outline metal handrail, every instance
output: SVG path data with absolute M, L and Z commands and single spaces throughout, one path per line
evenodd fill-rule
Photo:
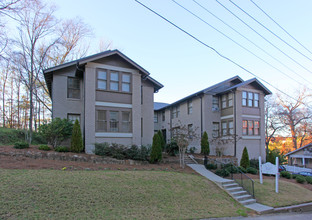
M 241 184 L 236 178 L 235 179 L 233 174 L 231 171 L 230 175 L 231 179 L 235 181 L 237 183 L 245 190 L 250 194 L 251 194 L 253 198 L 255 198 L 254 191 L 254 180 L 248 176 L 243 172 L 236 166 L 231 162 L 232 163 L 228 163 L 232 166 L 230 167 L 235 167 L 238 171 L 240 175 Z M 243 176 L 246 177 L 247 177 L 247 179 L 251 181 L 252 189 L 250 190 L 245 186 L 244 185 Z M 228 165 L 220 161 L 215 160 L 215 159 L 210 158 L 207 160 L 211 160 L 215 162 L 215 163 L 219 163 L 224 165 Z

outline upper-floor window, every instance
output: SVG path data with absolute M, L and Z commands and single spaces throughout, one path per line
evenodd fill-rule
M 68 77 L 67 80 L 67 98 L 80 99 L 80 80 L 78 78 L 72 77 Z
M 247 120 L 243 120 L 243 125 L 242 123 L 243 128 L 242 128 L 243 130 L 242 131 L 243 135 L 259 135 L 260 123 L 259 121 Z
M 243 106 L 254 107 L 259 107 L 259 93 L 249 92 L 243 91 L 242 94 L 242 104 Z
M 97 72 L 97 89 L 101 90 L 105 90 L 121 92 L 131 92 L 131 74 L 117 71 L 106 70 L 102 69 L 98 69 Z
M 212 99 L 212 111 L 218 111 L 219 109 L 219 98 L 217 96 L 213 96 Z
M 192 114 L 192 106 L 193 108 L 192 104 L 192 100 L 191 100 L 187 102 L 187 110 L 188 114 Z
M 180 111 L 180 106 L 178 105 L 179 106 L 174 106 L 171 111 L 172 120 L 174 118 L 175 118 L 179 117 Z
M 227 106 L 227 98 L 225 94 L 223 95 L 222 96 L 221 100 L 222 104 L 222 108 L 226 108 Z
M 229 93 L 228 96 L 228 107 L 232 107 L 233 105 L 233 93 Z
M 165 111 L 162 111 L 162 121 L 165 121 Z
M 157 113 L 154 113 L 154 123 L 158 123 L 158 117 Z
M 219 122 L 213 122 L 213 126 L 212 137 L 216 138 L 219 137 Z
M 188 124 L 188 135 L 191 140 L 193 138 L 192 134 L 193 136 L 193 124 Z

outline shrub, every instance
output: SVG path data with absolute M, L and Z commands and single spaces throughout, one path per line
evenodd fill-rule
M 163 134 L 161 130 L 158 130 L 158 134 L 160 138 L 161 143 L 161 147 L 162 151 L 164 151 L 166 146 L 166 142 L 164 138 Z
M 71 136 L 72 132 L 73 124 L 67 119 L 54 118 L 50 123 L 41 125 L 39 129 L 40 134 L 48 141 L 48 143 L 52 145 L 54 149 L 61 144 L 61 142 L 67 139 Z
M 280 174 L 282 177 L 289 179 L 291 179 L 291 173 L 287 171 L 281 171 Z
M 296 181 L 299 183 L 303 184 L 306 180 L 304 176 L 300 175 L 297 175 L 296 177 Z
M 259 159 L 250 159 L 250 167 L 252 167 L 258 170 L 259 168 Z
M 65 146 L 59 146 L 54 149 L 56 152 L 69 152 L 69 148 Z
M 206 156 L 210 154 L 210 151 L 208 139 L 208 135 L 206 131 L 203 134 L 202 138 L 201 139 L 201 154 L 204 154 Z
M 279 164 L 283 164 L 287 162 L 287 160 L 286 160 L 284 155 L 281 153 L 279 149 L 275 148 L 276 149 L 270 150 L 268 151 L 266 157 L 266 162 L 272 162 L 270 163 L 275 164 L 276 162 L 276 157 L 280 158 L 279 159 Z
M 219 170 L 218 170 L 214 173 L 217 175 L 223 177 L 228 177 L 230 174 L 228 170 L 226 169 L 221 169 Z
M 246 147 L 245 146 L 242 154 L 242 157 L 240 161 L 240 166 L 244 167 L 246 170 L 250 165 L 248 151 Z
M 225 169 L 230 173 L 233 173 L 234 174 L 239 172 L 238 168 L 234 166 L 230 166 Z
M 95 148 L 94 152 L 96 155 L 103 156 L 109 156 L 113 155 L 111 153 L 110 147 L 109 149 L 109 144 L 105 142 L 106 143 L 95 143 Z
M 293 179 L 297 179 L 295 178 L 299 175 L 297 174 L 292 174 L 291 177 Z
M 37 148 L 40 150 L 48 151 L 52 149 L 47 145 L 41 145 Z
M 246 173 L 247 173 L 246 169 L 244 167 L 240 166 L 238 168 L 241 172 Z
M 254 174 L 254 175 L 258 173 L 258 170 L 252 167 L 249 167 L 246 169 L 247 173 Z
M 312 184 L 312 177 L 310 176 L 306 176 L 305 178 L 307 183 Z
M 174 156 L 178 153 L 179 149 L 179 148 L 175 140 L 173 138 L 170 143 L 167 144 L 165 150 L 167 154 L 168 152 L 168 155 L 173 156 Z
M 78 122 L 77 118 L 73 126 L 71 141 L 70 150 L 72 152 L 76 152 L 78 153 L 82 151 L 83 149 L 83 144 L 81 130 L 79 120 Z
M 191 147 L 189 150 L 190 153 L 193 154 L 195 153 L 196 148 L 195 147 Z
M 14 144 L 14 148 L 18 149 L 22 149 L 29 148 L 29 144 L 26 142 L 17 142 Z
M 206 169 L 210 170 L 213 169 L 213 170 L 217 169 L 217 165 L 215 164 L 210 163 L 205 166 L 206 168 Z
M 155 135 L 154 133 L 152 147 L 151 151 L 150 162 L 153 163 L 160 162 L 162 159 L 161 142 L 159 135 L 156 133 Z

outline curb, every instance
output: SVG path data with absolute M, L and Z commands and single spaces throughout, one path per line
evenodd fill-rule
M 297 205 L 288 206 L 286 207 L 274 208 L 273 212 L 271 213 L 279 213 L 296 212 L 305 212 L 312 211 L 312 202 L 308 203 L 305 203 Z

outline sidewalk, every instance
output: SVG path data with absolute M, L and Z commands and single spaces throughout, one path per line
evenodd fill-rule
M 201 175 L 205 177 L 211 181 L 215 182 L 217 184 L 221 187 L 222 185 L 222 183 L 231 182 L 231 180 L 225 179 L 219 176 L 218 176 L 205 168 L 204 165 L 196 164 L 187 164 L 187 166 L 188 166 Z M 263 205 L 259 203 L 253 203 L 255 204 L 246 205 L 247 208 L 254 210 L 259 213 L 264 213 L 269 212 L 274 210 L 274 208 L 272 207 Z

